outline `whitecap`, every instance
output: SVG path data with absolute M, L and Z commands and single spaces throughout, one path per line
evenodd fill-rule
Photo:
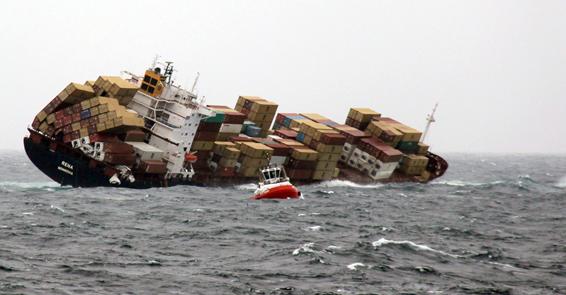
M 241 190 L 256 190 L 258 187 L 258 185 L 254 183 L 250 183 L 248 184 L 244 184 L 236 186 L 236 189 Z
M 26 190 L 31 189 L 47 189 L 47 190 L 55 188 L 61 188 L 62 186 L 58 183 L 52 181 L 44 182 L 25 182 L 7 181 L 3 181 L 5 182 L 0 182 L 0 187 L 2 188 L 13 189 L 22 189 Z
M 64 209 L 61 208 L 57 206 L 51 205 L 50 206 L 51 209 L 55 209 L 63 213 L 65 212 Z
M 301 253 L 312 253 L 317 252 L 312 248 L 314 247 L 314 243 L 313 242 L 309 242 L 302 245 L 301 247 L 294 250 L 293 249 L 292 255 L 297 256 L 295 255 L 299 255 Z
M 442 185 L 453 186 L 458 187 L 475 186 L 496 185 L 505 183 L 503 182 L 505 181 L 497 180 L 499 181 L 485 182 L 473 182 L 458 180 L 452 180 L 450 181 L 435 181 L 431 182 L 431 184 Z
M 401 245 L 406 245 L 416 250 L 428 251 L 431 252 L 455 258 L 458 258 L 459 256 L 444 252 L 444 251 L 434 249 L 426 245 L 417 244 L 411 241 L 402 241 L 388 240 L 384 238 L 380 238 L 378 241 L 374 241 L 372 244 L 375 248 L 380 247 L 384 245 L 390 244 Z
M 299 213 L 298 216 L 298 217 L 302 217 L 307 215 L 303 213 Z
M 23 212 L 22 215 L 34 215 L 34 213 L 32 212 Z
M 382 187 L 384 185 L 382 184 L 358 184 L 350 181 L 344 180 L 331 180 L 329 181 L 325 181 L 321 183 L 316 185 L 318 187 L 343 187 L 362 188 L 366 188 L 370 189 Z
M 555 187 L 562 188 L 566 188 L 566 176 L 562 177 L 555 185 Z
M 347 267 L 348 269 L 353 270 L 357 270 L 358 267 L 362 267 L 366 266 L 362 263 L 358 262 L 350 264 Z
M 307 230 L 310 231 L 319 231 L 321 230 L 321 226 L 310 226 L 312 227 L 308 227 Z
M 515 269 L 519 269 L 511 265 L 502 263 L 487 261 L 488 264 L 490 264 L 498 266 L 505 268 Z
M 326 248 L 329 250 L 337 250 L 342 249 L 342 247 L 333 245 L 330 245 Z

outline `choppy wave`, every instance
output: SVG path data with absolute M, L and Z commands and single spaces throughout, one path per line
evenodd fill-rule
M 383 184 L 358 184 L 350 181 L 342 180 L 329 180 L 331 181 L 326 181 L 316 185 L 316 187 L 324 187 L 328 188 L 333 187 L 346 187 L 355 188 L 368 189 L 372 189 L 376 188 L 383 187 Z
M 566 176 L 562 177 L 555 185 L 555 187 L 562 188 L 566 188 Z
M 475 187 L 493 186 L 496 185 L 504 184 L 507 182 L 500 180 L 488 182 L 476 182 L 457 180 L 450 180 L 448 181 L 435 181 L 431 183 L 437 185 L 442 185 L 458 187 L 470 187 L 468 186 Z
M 52 191 L 56 189 L 67 189 L 71 187 L 62 186 L 58 183 L 50 181 L 46 182 L 21 182 L 9 181 L 0 182 L 0 190 L 11 191 L 22 191 L 39 190 L 43 190 Z
M 403 241 L 389 240 L 384 238 L 380 238 L 378 241 L 374 241 L 372 244 L 375 248 L 390 244 L 397 245 L 404 245 L 409 247 L 415 250 L 423 251 L 427 251 L 447 256 L 455 258 L 459 258 L 460 256 L 444 252 L 444 251 L 434 249 L 426 245 L 418 244 L 411 241 Z

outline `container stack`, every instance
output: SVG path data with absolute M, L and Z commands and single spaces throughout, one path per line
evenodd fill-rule
M 428 163 L 428 158 L 424 156 L 416 155 L 403 155 L 403 157 L 400 168 L 400 171 L 407 175 L 412 176 L 417 176 L 422 174 L 425 170 Z
M 269 159 L 273 153 L 273 149 L 263 144 L 254 142 L 240 142 L 239 147 L 241 154 L 239 159 L 240 166 L 238 170 L 238 174 L 245 177 L 252 177 L 257 176 L 259 169 L 265 166 L 269 163 Z
M 372 120 L 376 120 L 380 118 L 381 114 L 374 111 L 368 108 L 351 108 L 349 112 L 346 120 L 346 124 L 360 130 L 365 130 L 368 125 Z
M 276 103 L 266 100 L 260 97 L 250 96 L 239 96 L 236 106 L 236 110 L 246 115 L 247 119 L 255 123 L 255 125 L 261 129 L 258 137 L 266 137 L 270 128 L 276 113 L 278 106 Z
M 135 95 L 139 89 L 137 86 L 122 79 L 123 78 L 112 76 L 100 76 L 94 83 L 92 87 L 96 95 L 102 96 L 106 96 L 115 98 L 120 104 L 124 106 L 128 105 Z
M 339 171 L 337 169 L 337 163 L 342 152 L 345 141 L 345 137 L 330 127 L 323 124 L 311 121 L 300 124 L 299 132 L 297 136 L 298 140 L 314 150 L 318 153 L 317 162 L 316 162 L 312 178 L 316 180 L 327 180 L 337 176 Z M 316 114 L 309 114 L 313 117 L 323 117 Z
M 223 177 L 231 177 L 235 175 L 235 169 L 238 159 L 240 155 L 240 150 L 236 148 L 236 144 L 228 141 L 214 141 L 213 155 L 210 161 L 210 167 L 214 170 L 216 175 Z
M 69 143 L 74 140 L 101 132 L 114 132 L 127 130 L 129 128 L 144 127 L 144 120 L 136 114 L 129 111 L 123 106 L 118 104 L 117 100 L 113 98 L 103 97 L 93 97 L 74 104 L 49 114 L 37 129 L 49 136 L 53 136 L 62 135 L 63 142 Z
M 295 113 L 278 113 L 276 119 L 273 129 L 276 130 L 292 130 L 296 132 L 299 130 L 300 125 L 306 122 L 313 122 L 313 121 L 299 114 Z
M 128 167 L 132 167 L 136 162 L 136 155 L 132 146 L 132 145 L 119 141 L 110 142 L 96 142 L 94 146 L 95 152 L 94 158 L 112 165 L 123 165 Z
M 303 145 L 296 145 L 292 143 L 287 142 L 294 145 L 289 146 L 292 148 L 290 157 L 286 165 L 288 175 L 291 179 L 295 180 L 305 180 L 312 179 L 314 170 L 316 167 L 316 163 L 318 159 L 318 152 Z
M 242 131 L 244 122 L 246 119 L 246 115 L 231 108 L 226 106 L 219 106 L 209 105 L 208 107 L 216 113 L 221 115 L 217 116 L 222 119 L 218 134 L 216 138 L 217 141 L 225 141 L 234 136 L 238 136 Z
M 340 124 L 336 122 L 319 114 L 315 113 L 301 113 L 300 115 L 312 121 L 331 127 L 339 125 Z

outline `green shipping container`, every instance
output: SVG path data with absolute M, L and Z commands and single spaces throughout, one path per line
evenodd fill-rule
M 225 113 L 220 111 L 217 111 L 215 110 L 216 115 L 202 120 L 202 122 L 213 123 L 223 123 L 225 118 Z
M 398 145 L 397 144 L 397 149 L 406 154 L 413 154 L 417 152 L 419 147 L 418 146 L 418 142 L 406 141 L 400 141 Z

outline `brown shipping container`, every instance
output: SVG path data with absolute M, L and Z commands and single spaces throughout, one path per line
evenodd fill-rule
M 102 151 L 108 153 L 125 154 L 129 154 L 134 153 L 134 149 L 132 145 L 122 142 L 117 141 L 115 142 L 105 142 L 102 146 Z
M 141 130 L 129 130 L 124 133 L 124 141 L 139 142 L 143 142 L 145 138 L 145 132 Z
M 303 180 L 310 179 L 312 176 L 313 171 L 309 169 L 289 169 L 286 171 L 288 176 L 291 180 Z
M 292 149 L 292 148 L 283 144 L 278 143 L 274 142 L 275 143 L 269 143 L 265 145 L 273 149 L 273 156 L 287 156 L 291 153 Z
M 314 169 L 316 166 L 317 161 L 312 161 L 293 159 L 295 158 L 289 158 L 285 166 L 288 168 L 299 169 Z
M 194 138 L 195 141 L 215 141 L 217 136 L 217 132 L 199 131 L 201 132 L 197 132 Z
M 298 133 L 296 131 L 287 129 L 279 129 L 274 132 L 275 134 L 283 138 L 291 139 L 295 139 L 296 138 Z
M 138 171 L 139 170 L 145 173 L 152 174 L 165 174 L 167 171 L 167 165 L 163 161 L 157 160 L 144 160 L 146 161 L 141 161 L 139 167 Z
M 318 152 L 315 151 L 311 149 L 304 147 L 306 148 L 300 147 L 302 148 L 293 148 L 291 155 L 292 158 L 300 160 L 311 161 L 317 160 L 318 156 Z
M 132 166 L 135 162 L 135 156 L 132 152 L 132 154 L 118 154 L 106 153 L 104 159 L 105 162 L 116 165 L 121 165 Z
M 197 132 L 213 132 L 218 133 L 221 127 L 222 123 L 217 123 L 201 122 L 199 125 L 198 129 L 197 127 Z

